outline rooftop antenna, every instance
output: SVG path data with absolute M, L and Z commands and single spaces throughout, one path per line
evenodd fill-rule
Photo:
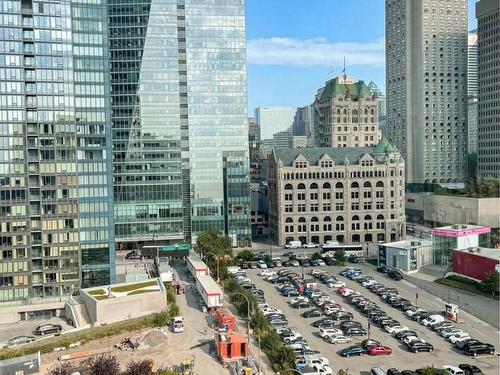
M 344 55 L 343 62 L 343 76 L 345 82 L 346 76 L 346 66 L 345 57 Z

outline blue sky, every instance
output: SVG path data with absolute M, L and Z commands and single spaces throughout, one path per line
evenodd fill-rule
M 366 81 L 373 80 L 381 89 L 385 90 L 384 45 L 384 0 L 247 0 L 247 41 L 249 113 L 253 115 L 253 109 L 259 105 L 278 106 L 301 106 L 312 102 L 316 91 L 328 79 L 342 74 L 343 56 L 346 56 L 347 74 Z M 475 28 L 474 7 L 476 0 L 467 0 L 469 4 L 469 28 Z

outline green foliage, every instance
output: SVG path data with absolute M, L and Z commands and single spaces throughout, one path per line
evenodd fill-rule
M 437 185 L 435 190 L 435 194 L 439 195 L 458 196 L 464 196 L 476 198 L 500 197 L 500 180 L 484 180 L 472 179 L 471 181 L 467 182 L 464 189 L 449 189 Z
M 232 251 L 231 242 L 230 238 L 219 234 L 216 230 L 211 228 L 207 232 L 202 234 L 198 236 L 196 244 L 196 251 L 201 254 L 206 254 L 209 252 L 213 253 L 218 257 L 222 258 L 226 255 L 232 256 Z
M 86 361 L 87 366 L 89 375 L 104 375 L 102 374 L 111 375 L 120 375 L 120 366 L 118 361 L 114 355 L 107 355 L 105 354 L 103 355 L 93 357 Z
M 164 283 L 167 293 L 167 302 L 168 304 L 175 303 L 176 299 L 175 295 L 175 291 L 171 283 Z
M 265 255 L 263 260 L 265 261 L 263 262 L 267 262 L 266 263 L 271 261 L 271 256 L 267 254 L 268 255 Z
M 321 254 L 318 252 L 316 252 L 312 254 L 311 259 L 314 260 L 318 260 L 322 259 Z
M 242 250 L 238 255 L 237 258 L 242 260 L 243 261 L 252 261 L 254 258 L 254 254 L 251 250 L 245 249 L 246 250 Z
M 252 316 L 250 324 L 251 328 L 253 329 L 256 336 L 263 336 L 268 329 L 269 329 L 269 325 L 268 322 L 263 314 L 260 310 L 257 310 Z
M 126 371 L 121 375 L 152 375 L 153 373 L 152 369 L 154 364 L 152 360 L 146 359 L 144 360 L 134 361 L 130 361 L 126 367 Z
M 482 290 L 486 293 L 491 294 L 489 295 L 494 296 L 498 294 L 500 289 L 500 284 L 499 276 L 498 272 L 494 271 L 493 271 L 483 280 L 479 286 L 481 290 Z
M 179 315 L 180 311 L 179 312 L 179 308 L 177 304 L 174 303 L 169 306 L 168 314 L 170 318 L 170 319 L 174 317 Z
M 436 374 L 436 370 L 433 366 L 431 367 L 427 367 L 422 369 L 420 373 L 420 375 L 434 375 Z
M 339 250 L 341 251 L 336 251 L 334 255 L 337 265 L 341 265 L 340 266 L 344 265 L 347 259 L 346 254 L 344 250 Z
M 340 369 L 337 371 L 337 375 L 351 375 L 348 370 L 349 369 Z
M 59 363 L 52 367 L 49 371 L 48 375 L 69 375 L 73 374 L 73 366 L 69 363 Z
M 484 280 L 481 284 L 475 281 L 467 278 L 456 275 L 452 275 L 445 278 L 435 280 L 436 283 L 463 290 L 468 291 L 472 293 L 483 295 L 488 297 L 492 297 L 497 298 L 492 290 L 493 286 L 495 282 L 495 277 L 497 278 L 496 285 L 498 285 L 498 276 L 492 275 L 492 279 L 488 281 Z M 486 281 L 486 284 L 483 283 Z

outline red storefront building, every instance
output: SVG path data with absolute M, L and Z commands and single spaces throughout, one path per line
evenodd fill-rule
M 493 272 L 497 272 L 500 268 L 500 249 L 496 249 L 476 247 L 471 247 L 466 249 L 454 250 L 453 253 L 453 271 L 458 274 L 472 278 L 481 281 Z

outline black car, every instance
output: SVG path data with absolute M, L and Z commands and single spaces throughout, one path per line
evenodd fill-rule
M 295 253 L 290 251 L 291 252 L 286 252 L 282 255 L 285 257 L 292 257 L 296 256 Z
M 290 297 L 297 297 L 301 294 L 296 290 L 294 289 L 290 289 L 283 292 L 282 291 L 283 296 Z M 308 304 L 310 305 L 305 307 L 311 307 L 312 305 Z M 303 307 L 298 307 L 301 308 Z
M 494 355 L 495 351 L 495 347 L 493 345 L 486 343 L 480 343 L 476 344 L 466 344 L 463 349 L 464 353 L 475 357 L 478 355 L 485 354 Z
M 303 259 L 299 261 L 300 265 L 303 267 L 310 267 L 311 265 L 310 261 L 307 259 Z
M 336 320 L 345 321 L 353 319 L 353 314 L 349 312 L 343 311 L 339 311 L 341 312 L 334 313 L 330 315 L 333 320 Z
M 394 337 L 399 340 L 403 340 L 405 337 L 410 336 L 417 336 L 417 333 L 414 331 L 402 331 L 395 334 Z
M 345 357 L 356 356 L 362 356 L 366 354 L 367 353 L 366 349 L 359 345 L 353 345 L 355 346 L 351 346 L 340 351 L 341 356 Z
M 133 259 L 141 259 L 141 254 L 138 252 L 134 250 L 126 254 L 125 258 L 130 260 Z
M 401 375 L 418 375 L 418 373 L 416 371 L 412 370 L 403 370 L 401 373 Z
M 291 262 L 289 261 L 283 261 L 282 264 L 283 267 L 291 267 Z
M 335 261 L 334 258 L 330 257 L 327 257 L 323 259 L 326 265 L 329 266 L 333 266 L 335 265 Z
M 344 334 L 348 336 L 363 336 L 367 335 L 367 331 L 363 328 L 352 327 L 354 328 L 349 328 L 345 330 L 344 329 Z
M 474 365 L 468 364 L 459 364 L 458 367 L 462 370 L 464 371 L 465 375 L 483 375 L 483 373 L 481 370 L 481 369 Z
M 314 309 L 306 311 L 300 315 L 305 318 L 320 317 L 322 315 L 321 311 L 317 309 Z
M 379 272 L 383 273 L 387 273 L 387 269 L 385 265 L 381 265 L 379 266 L 375 269 Z
M 432 344 L 425 342 L 415 341 L 408 344 L 407 345 L 410 351 L 414 353 L 425 352 L 431 352 L 435 349 L 434 348 Z
M 433 315 L 429 312 L 425 311 L 422 311 L 417 313 L 412 316 L 411 315 L 411 319 L 417 321 L 421 321 L 425 319 L 431 315 Z
M 332 319 L 326 318 L 315 321 L 315 322 L 312 323 L 312 326 L 318 328 L 334 327 L 335 323 Z
M 403 274 L 400 272 L 396 270 L 388 270 L 387 273 L 388 276 L 394 280 L 399 281 L 403 279 Z
M 61 325 L 53 324 L 45 324 L 37 327 L 36 328 L 34 332 L 37 335 L 44 335 L 52 333 L 58 334 L 62 331 L 62 327 Z
M 398 369 L 394 368 L 389 368 L 386 372 L 387 375 L 401 375 L 401 373 Z
M 398 308 L 400 309 L 411 304 L 411 302 L 410 301 L 406 299 L 401 299 L 401 298 L 391 302 L 391 304 L 394 308 Z
M 340 324 L 340 329 L 344 331 L 345 330 L 351 328 L 362 328 L 362 324 L 356 321 L 349 320 L 347 321 L 342 321 Z
M 313 307 L 313 305 L 309 302 L 305 301 L 301 301 L 297 303 L 292 305 L 293 308 L 300 309 Z
M 368 349 L 382 345 L 381 344 L 380 342 L 372 339 L 366 339 L 362 341 L 361 344 L 363 348 Z
M 455 347 L 460 350 L 464 350 L 462 349 L 467 345 L 478 344 L 482 343 L 478 340 L 474 339 L 470 338 L 472 339 L 468 339 L 461 341 L 457 341 L 459 342 L 455 343 Z
M 353 263 L 359 263 L 359 260 L 357 256 L 353 254 L 351 254 L 348 258 L 348 262 Z
M 276 266 L 276 264 L 272 261 L 270 261 L 266 263 L 268 269 L 269 268 L 275 268 Z

